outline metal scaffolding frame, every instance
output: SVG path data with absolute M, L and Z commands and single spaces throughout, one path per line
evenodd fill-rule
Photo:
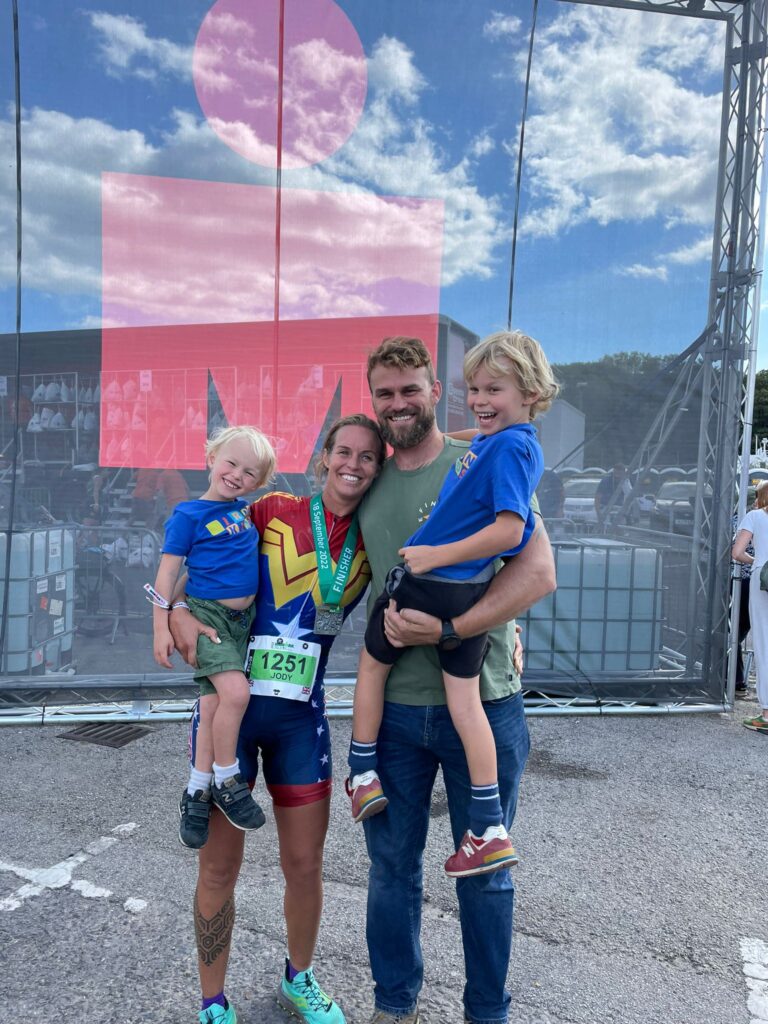
M 732 611 L 737 622 L 740 588 L 729 593 L 732 499 L 737 487 L 737 453 L 742 455 L 738 513 L 744 513 L 758 332 L 765 110 L 766 32 L 766 0 L 558 0 L 562 3 L 577 3 L 725 22 L 726 34 L 720 145 L 707 325 L 698 339 L 672 363 L 677 375 L 654 422 L 631 463 L 631 472 L 650 468 L 675 427 L 690 396 L 702 394 L 697 473 L 697 488 L 688 594 L 688 621 L 684 647 L 685 675 L 702 679 L 701 701 L 650 706 L 619 700 L 589 704 L 578 698 L 529 700 L 529 713 L 649 713 L 725 709 L 733 702 L 736 636 L 730 641 L 731 665 L 722 705 L 710 703 L 715 682 L 725 678 L 729 652 L 729 622 Z M 111 680 L 81 678 L 68 680 L 51 678 L 38 686 L 21 679 L 12 680 L 0 693 L 0 724 L 48 721 L 152 718 L 158 720 L 178 719 L 189 714 L 189 704 L 181 694 L 188 688 L 189 678 L 179 677 L 177 692 L 161 692 L 151 678 L 115 677 Z M 349 713 L 351 679 L 338 679 L 338 693 L 330 701 L 332 714 Z M 174 687 L 174 677 L 165 677 L 164 688 Z M 707 485 L 716 500 L 706 502 Z
M 688 677 L 699 676 L 708 692 L 728 677 L 723 705 L 732 705 L 734 692 L 736 635 L 729 640 L 730 615 L 738 622 L 740 588 L 736 588 L 732 600 L 729 586 L 733 501 L 739 483 L 739 517 L 745 509 L 758 332 L 766 91 L 766 0 L 727 2 L 716 0 L 559 0 L 565 2 L 660 13 L 726 22 L 726 34 L 720 143 L 707 326 L 698 339 L 675 361 L 678 373 L 655 420 L 631 462 L 630 472 L 643 472 L 654 465 L 656 456 L 674 429 L 690 398 L 701 393 L 701 408 L 695 509 L 688 593 L 688 620 L 683 652 Z M 736 456 L 741 455 L 740 479 Z M 714 500 L 706 500 L 709 487 Z

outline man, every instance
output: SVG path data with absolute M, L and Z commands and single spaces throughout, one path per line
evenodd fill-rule
M 616 463 L 613 467 L 611 472 L 606 474 L 600 481 L 595 494 L 594 504 L 598 523 L 602 526 L 606 521 L 611 509 L 620 510 L 623 506 L 626 498 L 632 491 L 632 486 L 627 476 L 627 467 L 621 463 Z
M 529 747 L 519 680 L 513 665 L 514 631 L 512 619 L 555 588 L 554 564 L 546 533 L 540 525 L 522 552 L 503 567 L 480 602 L 465 614 L 445 622 L 415 610 L 389 608 L 385 628 L 392 643 L 415 646 L 398 661 L 388 678 L 384 714 L 378 740 L 379 774 L 389 801 L 388 809 L 364 822 L 370 863 L 367 938 L 375 989 L 375 1010 L 370 1024 L 419 1024 L 417 1000 L 424 977 L 420 939 L 423 854 L 429 822 L 430 797 L 439 766 L 443 770 L 454 842 L 458 843 L 468 826 L 470 782 L 463 746 L 451 722 L 434 645 L 460 643 L 462 639 L 493 629 L 481 679 L 481 693 L 496 743 L 504 824 L 509 831 L 514 817 L 518 788 Z M 372 571 L 372 599 L 382 591 L 387 571 L 398 561 L 398 549 L 429 514 L 446 473 L 467 445 L 447 438 L 436 428 L 435 409 L 442 393 L 427 350 L 419 339 L 393 338 L 385 340 L 368 358 L 368 376 L 373 406 L 383 433 L 394 451 L 361 509 L 360 520 Z M 465 1019 L 474 1024 L 506 1021 L 510 995 L 504 986 L 511 952 L 514 887 L 507 869 L 457 881 L 466 974 L 464 997 Z

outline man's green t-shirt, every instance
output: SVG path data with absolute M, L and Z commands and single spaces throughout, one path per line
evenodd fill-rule
M 443 452 L 428 465 L 409 471 L 398 469 L 392 457 L 387 462 L 360 508 L 360 523 L 372 572 L 368 610 L 382 591 L 389 569 L 402 561 L 397 552 L 428 516 L 435 503 L 445 477 L 460 452 L 468 448 L 468 443 L 445 437 Z M 437 705 L 446 703 L 441 671 L 434 646 L 420 646 L 406 649 L 389 673 L 386 690 L 386 700 L 411 705 Z M 490 646 L 481 671 L 480 685 L 482 700 L 496 699 L 512 694 L 521 687 L 512 662 L 514 647 L 514 621 L 494 630 L 489 634 Z

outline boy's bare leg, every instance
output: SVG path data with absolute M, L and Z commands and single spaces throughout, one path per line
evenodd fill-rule
M 465 749 L 471 783 L 475 786 L 491 785 L 497 782 L 497 763 L 494 737 L 480 698 L 479 677 L 467 678 L 456 677 L 444 672 L 443 676 L 449 713 Z
M 198 708 L 199 720 L 195 740 L 195 750 L 194 767 L 199 771 L 208 773 L 212 772 L 214 746 L 213 745 L 212 723 L 219 703 L 217 694 L 206 694 L 199 697 Z
M 363 647 L 360 657 L 353 703 L 353 729 L 352 733 L 354 740 L 363 743 L 374 743 L 377 739 L 383 713 L 385 686 L 391 667 L 377 661 Z
M 242 672 L 228 671 L 209 677 L 217 692 L 218 704 L 212 723 L 212 732 L 213 748 L 216 764 L 222 766 L 235 763 L 238 737 L 241 722 L 250 698 L 250 691 L 247 679 Z
M 350 798 L 353 820 L 359 822 L 385 809 L 388 802 L 384 794 L 377 773 L 377 757 L 376 748 L 383 712 L 385 683 L 391 666 L 378 662 L 363 648 L 360 659 L 354 697 L 352 734 L 348 760 L 350 775 L 347 785 L 347 791 Z

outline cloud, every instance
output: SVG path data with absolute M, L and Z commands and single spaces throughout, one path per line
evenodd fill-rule
M 401 41 L 384 35 L 374 45 L 368 64 L 369 85 L 381 99 L 397 99 L 409 105 L 415 104 L 428 84 L 415 65 L 412 52 Z
M 274 185 L 274 172 L 246 161 L 223 144 L 206 121 L 188 110 L 169 111 L 171 126 L 152 142 L 139 130 L 120 130 L 102 121 L 36 108 L 23 112 L 25 156 L 25 286 L 50 293 L 87 295 L 97 302 L 101 291 L 101 170 L 143 175 L 211 181 Z M 434 127 L 418 113 L 420 98 L 430 85 L 416 66 L 413 53 L 401 41 L 384 36 L 373 46 L 369 63 L 369 102 L 357 129 L 335 157 L 308 168 L 283 171 L 285 188 L 354 195 L 397 196 L 443 200 L 444 228 L 442 243 L 442 283 L 449 284 L 469 278 L 489 278 L 508 239 L 507 218 L 499 197 L 483 195 L 475 180 L 476 161 L 494 145 L 487 131 L 475 136 L 466 156 L 451 160 L 438 144 Z M 285 295 L 285 308 L 300 310 L 306 315 L 326 315 L 334 308 L 340 316 L 386 308 L 389 298 L 369 282 L 364 295 L 351 289 L 362 262 L 354 259 L 355 245 L 375 246 L 385 227 L 363 217 L 367 238 L 352 229 L 349 216 L 338 220 L 349 237 L 341 241 L 350 249 L 335 277 L 322 274 L 324 252 L 312 240 L 306 249 L 317 261 L 317 272 L 307 276 L 307 287 L 292 285 Z M 420 225 L 404 206 L 402 216 L 389 219 L 385 230 L 397 230 L 405 278 L 421 289 L 419 268 L 424 252 Z M 233 317 L 256 310 L 242 288 L 249 287 L 232 276 L 218 282 Z M 11 229 L 15 200 L 11 173 L 8 166 L 0 169 L 0 227 Z M 160 74 L 168 47 L 143 48 L 148 70 Z M 6 260 L 0 263 L 0 281 L 13 281 L 12 245 L 3 245 Z M 12 152 L 12 121 L 0 120 L 0 147 Z M 133 67 L 137 47 L 124 46 L 122 66 Z M 190 294 L 206 292 L 190 266 Z M 136 40 L 147 39 L 143 27 L 133 25 Z M 139 282 L 126 281 L 126 289 L 142 287 Z M 270 305 L 266 298 L 260 307 L 265 316 Z M 182 297 L 168 295 L 168 304 Z M 215 218 L 208 229 L 216 234 Z M 344 314 L 342 298 L 348 292 Z M 125 321 L 115 314 L 114 323 Z
M 650 266 L 637 263 L 627 267 L 621 268 L 617 271 L 620 275 L 638 279 L 656 279 L 667 282 L 668 276 L 667 268 L 662 265 Z
M 712 256 L 713 243 L 712 238 L 708 236 L 704 236 L 690 244 L 669 252 L 665 257 L 668 262 L 683 265 L 688 265 L 704 261 L 710 261 Z
M 181 78 L 191 77 L 192 47 L 180 45 L 165 39 L 152 38 L 147 34 L 146 27 L 141 21 L 129 15 L 113 15 L 105 12 L 89 11 L 85 13 L 99 37 L 99 50 L 102 61 L 108 73 L 116 77 L 132 76 L 153 79 L 162 73 Z
M 723 42 L 721 26 L 712 22 L 625 11 L 580 7 L 562 14 L 541 30 L 535 47 L 531 89 L 531 112 L 526 125 L 525 180 L 530 197 L 520 230 L 530 236 L 557 236 L 579 224 L 658 219 L 668 226 L 681 224 L 699 227 L 712 222 L 721 106 L 719 88 L 706 95 L 686 83 L 722 70 Z M 516 152 L 516 141 L 509 141 L 508 152 Z
M 626 267 L 617 268 L 615 272 L 622 276 L 644 279 L 656 279 L 665 282 L 669 279 L 670 271 L 676 266 L 686 266 L 710 260 L 712 255 L 712 239 L 707 236 L 703 236 L 693 242 L 668 252 L 658 254 L 652 264 L 635 263 Z
M 520 18 L 513 16 L 505 15 L 500 12 L 493 11 L 490 18 L 483 26 L 483 35 L 494 40 L 516 35 L 519 33 L 522 26 L 522 22 Z

